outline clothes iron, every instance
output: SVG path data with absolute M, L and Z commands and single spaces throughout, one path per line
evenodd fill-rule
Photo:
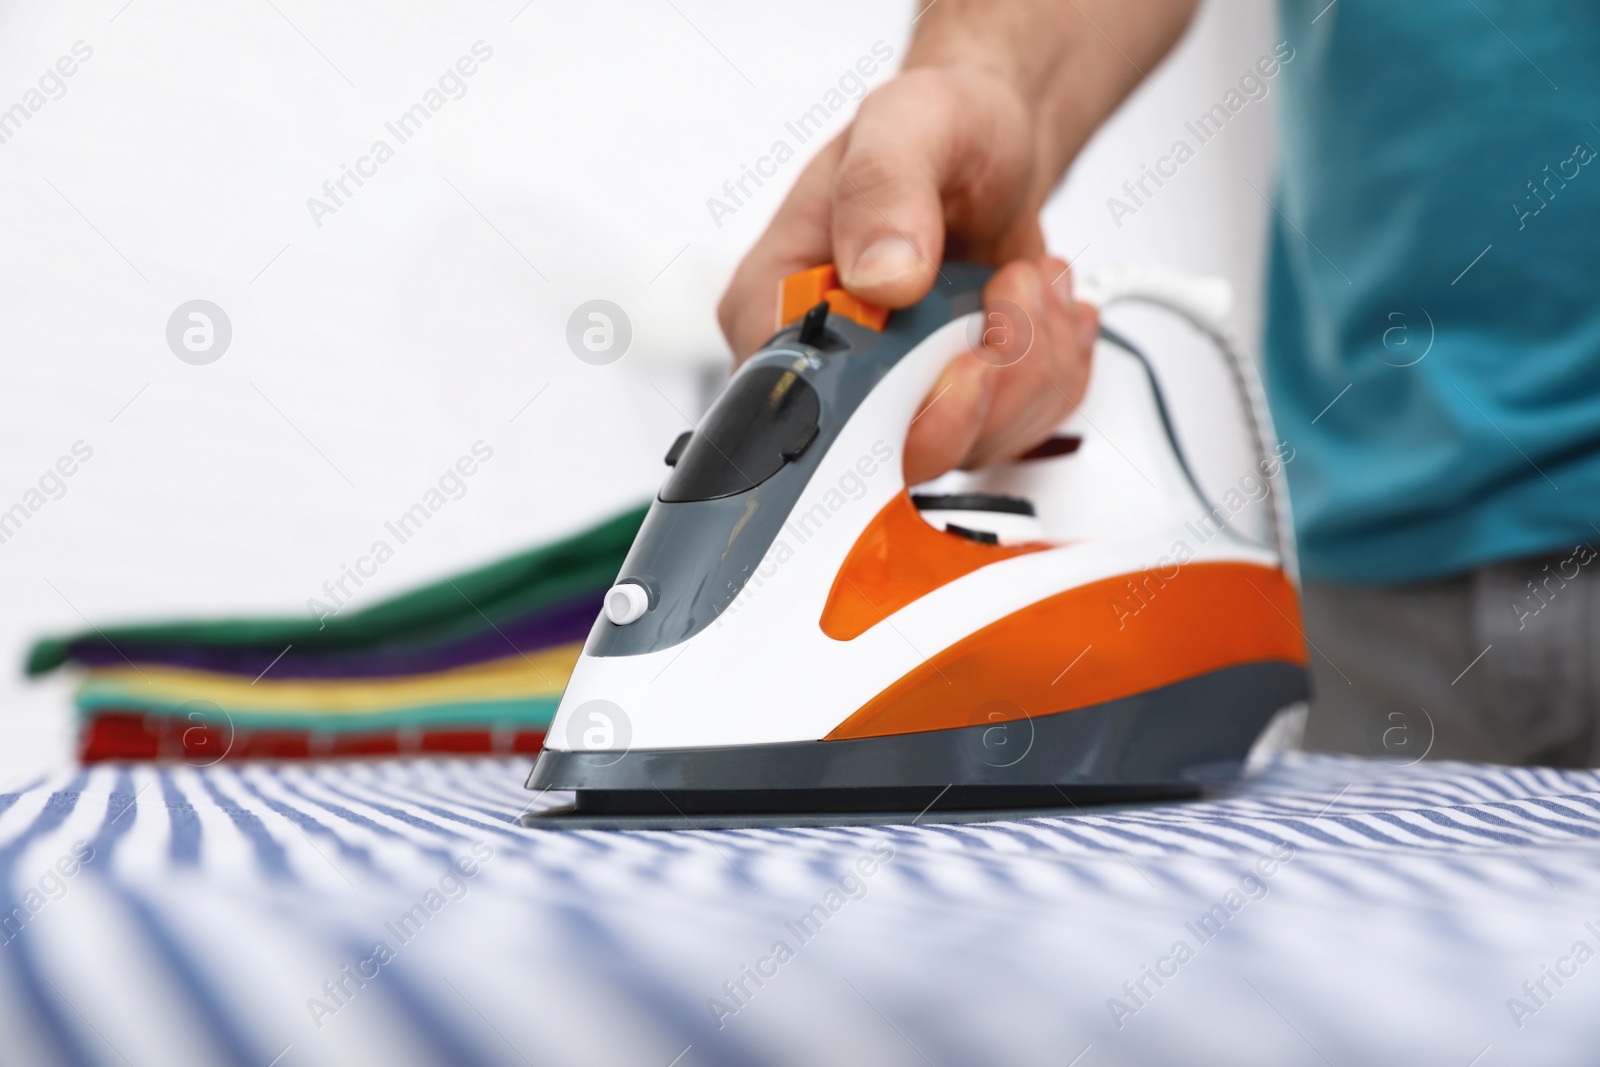
M 902 478 L 901 445 L 943 366 L 979 341 L 986 267 L 950 262 L 920 304 L 890 313 L 841 291 L 832 266 L 800 273 L 784 283 L 782 329 L 736 373 L 697 427 L 671 445 L 668 474 L 586 643 L 527 785 L 534 790 L 575 790 L 576 804 L 524 817 L 529 826 L 654 828 L 991 819 L 1004 813 L 1189 796 L 1236 772 L 1271 719 L 1307 698 L 1307 663 L 1280 467 L 1293 454 L 1276 444 L 1252 365 L 1226 339 L 1226 286 L 1150 269 L 1120 269 L 1080 279 L 1080 296 L 1101 306 L 1141 299 L 1172 309 L 1219 342 L 1244 399 L 1245 422 L 1268 512 L 1265 545 L 1236 532 L 1237 506 L 1206 501 L 1175 439 L 1157 381 L 1136 348 L 1107 329 L 1095 350 L 1088 395 L 1057 436 L 1019 462 L 911 493 Z

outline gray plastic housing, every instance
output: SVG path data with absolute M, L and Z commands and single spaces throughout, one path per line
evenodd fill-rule
M 616 580 L 638 582 L 651 591 L 653 604 L 642 618 L 621 627 L 600 616 L 591 631 L 584 652 L 595 657 L 646 654 L 675 646 L 704 630 L 735 600 L 776 539 L 822 459 L 865 397 L 906 354 L 939 328 L 981 307 L 981 292 L 993 269 L 975 264 L 946 261 L 930 294 L 913 307 L 892 312 L 881 334 L 836 314 L 829 314 L 826 329 L 845 344 L 830 351 L 797 343 L 798 324 L 783 329 L 740 369 L 739 375 L 767 365 L 795 370 L 820 396 L 819 433 L 802 455 L 750 490 L 718 499 L 678 502 L 654 500 Z

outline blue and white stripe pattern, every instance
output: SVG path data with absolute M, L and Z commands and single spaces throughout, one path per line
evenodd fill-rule
M 660 833 L 567 833 L 521 829 L 515 818 L 535 797 L 521 790 L 527 760 L 427 760 L 288 765 L 98 767 L 51 777 L 0 797 L 0 873 L 10 905 L 0 937 L 0 1064 L 277 1064 L 926 1064 L 1507 1064 L 1593 1061 L 1600 1031 L 1600 773 L 1434 764 L 1400 770 L 1353 759 L 1292 755 L 1227 799 L 997 824 Z

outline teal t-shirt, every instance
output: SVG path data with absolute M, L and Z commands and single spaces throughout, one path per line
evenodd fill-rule
M 1281 34 L 1295 52 L 1280 74 L 1281 178 L 1275 197 L 1265 353 L 1268 388 L 1279 435 L 1296 450 L 1287 468 L 1305 576 L 1330 581 L 1391 583 L 1442 576 L 1492 561 L 1600 541 L 1600 4 L 1573 0 L 1280 0 Z

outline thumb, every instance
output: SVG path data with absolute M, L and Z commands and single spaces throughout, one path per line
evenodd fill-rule
M 890 307 L 904 307 L 922 298 L 932 288 L 944 252 L 945 222 L 941 188 L 945 180 L 945 135 L 931 118 L 928 102 L 905 90 L 908 77 L 889 84 L 867 98 L 853 125 L 835 178 L 831 227 L 834 257 L 843 287 L 864 300 Z

